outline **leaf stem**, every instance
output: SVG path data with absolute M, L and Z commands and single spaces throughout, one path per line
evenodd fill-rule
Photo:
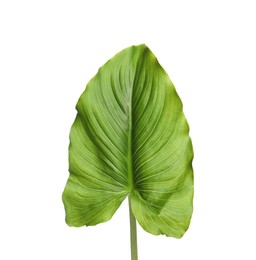
M 129 201 L 129 206 L 130 224 L 130 234 L 131 252 L 131 260 L 138 260 L 137 242 L 137 235 L 136 224 L 136 220 L 135 215 L 134 217 L 131 207 L 130 195 L 128 199 Z

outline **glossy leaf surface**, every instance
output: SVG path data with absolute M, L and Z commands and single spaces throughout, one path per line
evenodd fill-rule
M 153 54 L 145 45 L 130 47 L 120 52 L 99 69 L 98 73 L 91 79 L 76 106 L 78 113 L 71 129 L 70 135 L 69 158 L 69 167 L 70 175 L 63 194 L 63 200 L 66 212 L 66 223 L 71 226 L 95 225 L 109 220 L 126 197 L 130 196 L 132 211 L 140 225 L 147 231 L 155 235 L 164 234 L 178 238 L 182 236 L 189 226 L 193 208 L 193 172 L 192 167 L 193 151 L 189 133 L 189 128 L 182 110 L 182 104 L 170 79 Z

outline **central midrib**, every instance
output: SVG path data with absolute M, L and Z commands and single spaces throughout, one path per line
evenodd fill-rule
M 134 53 L 134 55 L 138 55 L 137 58 L 138 58 L 136 63 L 134 72 L 133 79 L 130 85 L 129 97 L 128 108 L 128 150 L 127 157 L 128 175 L 128 191 L 129 193 L 133 192 L 135 188 L 134 181 L 133 157 L 133 91 L 134 87 L 137 83 L 137 79 L 140 74 L 143 60 L 143 57 L 146 50 L 147 50 L 143 44 L 141 51 L 140 49 L 139 53 Z
M 134 190 L 133 171 L 133 165 L 132 150 L 133 134 L 132 127 L 133 129 L 132 118 L 132 102 L 133 88 L 133 84 L 131 84 L 130 90 L 130 94 L 128 108 L 129 113 L 128 114 L 128 153 L 127 157 L 128 175 L 128 190 L 130 193 Z

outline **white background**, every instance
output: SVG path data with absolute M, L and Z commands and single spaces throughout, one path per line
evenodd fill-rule
M 151 235 L 138 228 L 139 250 L 140 260 L 175 260 L 256 259 L 255 239 L 256 233 L 256 122 L 256 12 L 255 1 L 242 0 L 188 1 L 115 1 L 111 0 L 101 1 L 35 1 L 17 1 L 8 0 L 0 2 L 0 190 L 0 259 L 7 260 L 25 259 L 29 260 L 52 259 L 93 259 L 130 260 L 128 207 L 126 200 L 110 222 L 87 228 L 70 228 L 64 223 L 65 214 L 61 197 L 68 175 L 68 141 L 69 130 L 76 114 L 75 105 L 86 84 L 102 65 L 116 53 L 129 46 L 144 43 L 152 50 L 173 81 L 184 104 L 184 110 L 190 125 L 195 154 L 194 162 L 195 184 L 194 212 L 190 228 L 181 240 Z

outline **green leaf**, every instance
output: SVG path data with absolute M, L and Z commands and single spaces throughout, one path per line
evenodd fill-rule
M 63 193 L 63 200 L 66 212 L 66 223 L 71 226 L 95 225 L 109 220 L 125 198 L 129 196 L 133 213 L 141 226 L 148 232 L 156 235 L 160 234 L 180 238 L 188 228 L 193 210 L 193 171 L 192 167 L 193 151 L 189 133 L 189 127 L 182 111 L 182 103 L 170 79 L 153 54 L 145 45 L 130 47 L 120 52 L 107 62 L 90 81 L 79 99 L 76 108 L 78 112 L 70 133 L 69 160 L 69 167 L 70 175 Z

